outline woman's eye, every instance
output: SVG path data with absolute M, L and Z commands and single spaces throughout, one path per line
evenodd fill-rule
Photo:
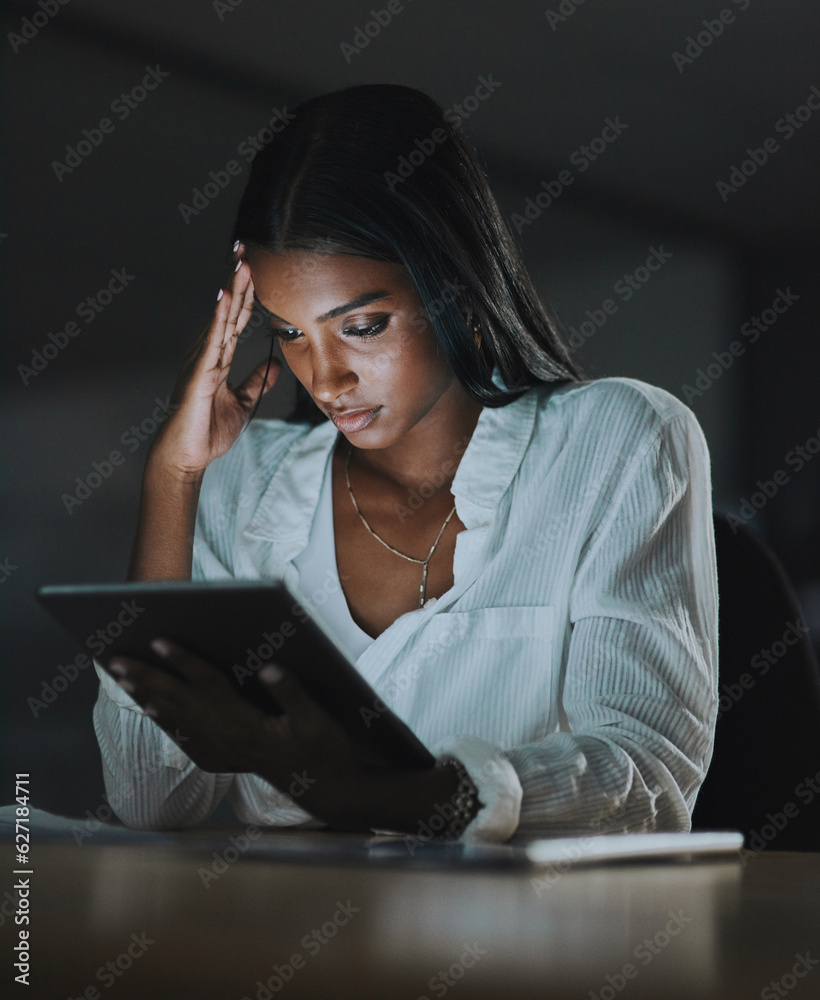
M 372 337 L 383 331 L 389 322 L 390 317 L 388 316 L 379 320 L 375 323 L 367 327 L 346 327 L 343 332 L 347 334 L 363 337 Z
M 364 338 L 376 336 L 385 329 L 391 317 L 387 316 L 366 327 L 359 327 L 353 326 L 344 328 L 343 333 L 347 335 L 356 336 Z M 276 335 L 284 342 L 290 342 L 300 338 L 302 334 L 297 328 L 279 328 L 271 326 L 268 336 Z
M 281 328 L 271 327 L 267 334 L 269 336 L 279 336 L 284 342 L 289 342 L 296 339 L 301 334 L 296 328 Z

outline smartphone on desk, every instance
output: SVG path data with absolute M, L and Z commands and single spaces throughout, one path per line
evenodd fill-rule
M 105 670 L 115 654 L 131 655 L 173 673 L 172 667 L 154 654 L 148 643 L 158 636 L 168 637 L 222 670 L 239 694 L 264 711 L 281 715 L 281 708 L 255 675 L 264 662 L 274 661 L 289 669 L 315 700 L 344 727 L 353 744 L 357 759 L 366 764 L 389 767 L 427 768 L 435 765 L 435 758 L 402 720 L 388 709 L 374 719 L 372 713 L 362 713 L 361 708 L 371 708 L 378 696 L 321 624 L 313 618 L 281 579 L 262 581 L 171 581 L 39 586 L 35 598 L 73 639 L 88 649 Z

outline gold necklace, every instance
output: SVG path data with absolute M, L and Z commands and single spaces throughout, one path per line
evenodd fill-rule
M 426 586 L 429 562 L 447 525 L 456 509 L 454 504 L 435 540 L 426 558 L 422 560 L 404 554 L 390 545 L 374 532 L 364 517 L 357 503 L 352 490 L 349 475 L 349 467 L 353 449 L 349 446 L 345 466 L 345 475 L 347 488 L 355 510 L 368 532 L 390 551 L 406 560 L 423 565 L 423 570 L 420 591 L 420 608 L 424 606 L 426 593 Z

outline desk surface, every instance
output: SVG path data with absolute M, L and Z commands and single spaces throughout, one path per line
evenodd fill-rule
M 230 849 L 241 829 L 148 837 L 138 841 L 31 844 L 31 988 L 15 987 L 10 995 L 47 1000 L 67 998 L 265 1000 L 280 996 L 334 1000 L 416 1000 L 451 995 L 452 1000 L 563 1000 L 633 1000 L 741 1000 L 786 996 L 795 1000 L 820 997 L 820 895 L 820 854 L 761 853 L 745 859 L 615 864 L 573 869 L 460 869 L 424 870 L 332 863 L 308 864 Z M 3 981 L 14 984 L 11 953 L 17 930 L 6 908 L 2 927 Z M 6 873 L 15 868 L 9 842 L 2 851 Z

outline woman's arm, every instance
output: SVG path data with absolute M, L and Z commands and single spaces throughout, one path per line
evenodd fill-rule
M 204 470 L 189 477 L 181 476 L 174 467 L 161 466 L 150 451 L 143 476 L 141 500 L 138 520 L 127 577 L 128 581 L 171 580 L 187 580 L 191 579 L 194 528 Z
M 205 468 L 231 448 L 241 430 L 256 396 L 274 385 L 280 366 L 274 367 L 266 379 L 262 364 L 234 391 L 226 384 L 236 342 L 251 313 L 254 294 L 248 266 L 235 270 L 230 290 L 220 296 L 211 322 L 190 348 L 172 395 L 172 414 L 152 444 L 144 472 L 139 516 L 128 573 L 128 580 L 191 579 L 194 526 Z M 125 691 L 95 662 L 101 686 L 94 710 L 94 725 L 102 757 L 106 794 L 115 813 L 128 825 L 144 828 L 167 828 L 199 822 L 212 812 L 229 787 L 234 775 L 207 773 L 198 769 Z
M 562 728 L 536 743 L 501 750 L 487 745 L 467 763 L 482 791 L 482 763 L 495 785 L 482 793 L 487 806 L 467 835 L 497 815 L 503 821 L 515 812 L 512 828 L 520 836 L 580 835 L 589 833 L 688 830 L 695 798 L 711 758 L 717 703 L 717 585 L 708 448 L 693 413 L 687 410 L 664 421 L 624 467 L 618 491 L 583 548 L 570 593 L 569 617 L 571 633 L 561 694 Z M 499 755 L 515 770 L 504 775 L 496 765 Z M 458 755 L 458 737 L 446 748 Z
M 95 661 L 101 684 L 93 712 L 94 727 L 100 749 L 106 797 L 113 811 L 126 826 L 147 830 L 174 829 L 201 822 L 210 816 L 229 788 L 234 775 L 206 773 L 195 767 L 186 756 L 139 707 L 111 679 Z

